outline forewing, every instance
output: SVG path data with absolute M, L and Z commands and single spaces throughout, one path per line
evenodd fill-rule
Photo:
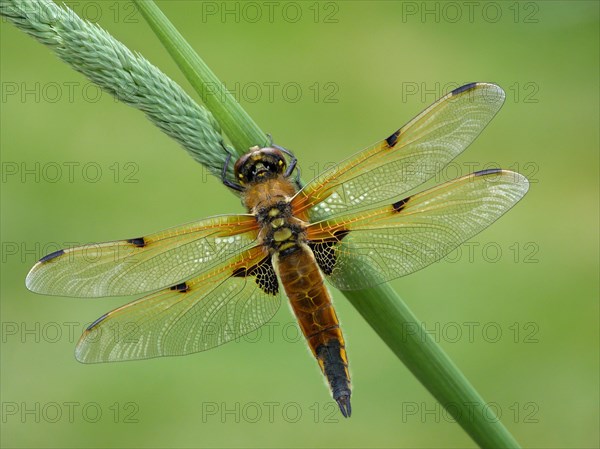
M 293 198 L 292 205 L 295 216 L 316 221 L 357 211 L 401 196 L 431 178 L 467 147 L 481 132 L 502 106 L 505 95 L 500 86 L 484 83 L 473 83 L 457 89 L 443 97 L 389 137 L 355 155 L 324 173 L 311 182 Z
M 76 349 L 76 358 L 84 363 L 110 362 L 189 354 L 210 349 L 248 333 L 264 324 L 274 316 L 280 304 L 278 279 L 273 269 L 270 258 L 260 246 L 233 257 L 216 269 L 196 278 L 142 298 L 110 312 L 92 323 L 81 337 Z
M 250 248 L 257 244 L 258 225 L 253 215 L 229 215 L 215 217 L 162 231 L 149 236 L 98 244 L 93 244 L 61 250 L 44 257 L 31 269 L 26 279 L 26 286 L 32 291 L 45 294 L 81 297 L 95 297 L 129 295 L 149 292 L 175 284 L 216 266 L 231 255 Z
M 319 266 L 336 288 L 344 290 L 362 289 L 412 273 L 442 258 L 468 239 L 479 233 L 502 215 L 524 196 L 528 189 L 528 179 L 517 173 L 497 169 L 477 172 L 414 195 L 389 205 L 334 219 L 330 219 L 310 225 L 307 230 L 307 237 Z

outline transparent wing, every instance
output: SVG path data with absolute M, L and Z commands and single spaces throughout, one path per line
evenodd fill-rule
M 313 224 L 307 230 L 307 236 L 317 262 L 334 286 L 343 290 L 362 289 L 412 273 L 442 258 L 462 243 L 480 232 L 500 217 L 525 195 L 528 189 L 528 180 L 518 173 L 496 169 L 477 172 L 441 185 L 386 206 L 338 218 L 330 219 Z
M 257 247 L 235 256 L 217 268 L 194 279 L 155 293 L 113 310 L 92 323 L 83 334 L 76 348 L 76 358 L 84 363 L 110 362 L 189 354 L 210 349 L 239 337 L 263 325 L 275 315 L 280 305 L 278 280 L 270 261 L 270 256 L 266 256 L 262 248 Z
M 293 198 L 292 205 L 295 215 L 306 220 L 316 221 L 357 211 L 401 196 L 431 178 L 467 147 L 477 137 L 498 111 L 504 102 L 504 92 L 499 86 L 483 83 L 472 83 L 457 89 L 443 97 L 389 137 L 355 155 L 313 180 Z
M 253 215 L 229 215 L 215 217 L 166 230 L 144 237 L 98 244 L 93 244 L 61 250 L 44 257 L 31 269 L 26 279 L 26 286 L 32 291 L 45 294 L 81 297 L 97 297 L 139 294 L 170 286 L 218 265 L 229 256 L 256 245 L 258 225 Z

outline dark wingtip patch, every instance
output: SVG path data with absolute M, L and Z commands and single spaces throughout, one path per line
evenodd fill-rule
M 492 168 L 494 169 L 487 169 L 479 171 L 474 172 L 473 175 L 476 176 L 483 176 L 487 175 L 498 174 L 502 172 L 502 169 L 496 168 Z
M 398 138 L 400 134 L 400 130 L 397 130 L 397 131 L 385 139 L 388 146 L 388 147 L 393 148 L 396 144 L 398 140 Z
M 66 252 L 62 249 L 57 251 L 56 251 L 49 254 L 40 259 L 39 262 L 42 263 L 47 262 L 60 256 L 64 254 Z
M 101 322 L 110 314 L 106 313 L 97 319 L 86 328 L 86 331 L 90 331 Z
M 455 89 L 451 92 L 452 96 L 457 95 L 461 93 L 472 89 L 475 88 L 478 84 L 477 82 L 473 82 L 459 87 Z
M 126 240 L 126 242 L 132 244 L 137 247 L 141 247 L 139 248 L 146 246 L 146 243 L 143 236 L 138 238 L 134 238 Z
M 185 292 L 189 291 L 189 286 L 185 283 L 187 282 L 183 282 L 181 283 L 170 287 L 170 290 L 175 291 L 177 291 L 181 293 L 185 293 Z
M 392 205 L 394 212 L 398 213 L 402 211 L 406 206 L 407 202 L 409 201 L 410 197 L 405 198 L 397 202 L 392 204 Z

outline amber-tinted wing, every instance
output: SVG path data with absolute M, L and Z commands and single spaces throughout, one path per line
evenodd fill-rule
M 278 280 L 271 263 L 270 257 L 261 246 L 238 253 L 220 264 L 216 268 L 188 281 L 155 293 L 109 312 L 91 324 L 81 337 L 76 349 L 76 357 L 80 362 L 89 363 L 121 361 L 187 354 L 207 350 L 237 338 L 263 325 L 275 315 L 280 304 Z
M 148 292 L 173 285 L 219 265 L 231 255 L 248 249 L 257 244 L 258 225 L 253 215 L 231 215 L 213 217 L 205 220 L 173 228 L 143 237 L 105 243 L 87 245 L 58 251 L 43 258 L 31 269 L 26 279 L 26 286 L 34 292 L 53 295 L 84 297 L 95 297 L 128 295 Z
M 313 180 L 292 199 L 293 213 L 300 218 L 316 221 L 358 211 L 397 198 L 431 178 L 467 147 L 481 132 L 502 106 L 505 97 L 503 89 L 495 85 L 483 83 L 472 83 L 457 89 L 443 97 L 389 137 L 353 156 Z
M 317 262 L 334 286 L 343 290 L 363 289 L 414 272 L 442 258 L 458 246 L 487 227 L 502 215 L 524 196 L 528 189 L 528 179 L 517 173 L 498 169 L 478 172 L 462 177 L 388 205 L 337 218 L 329 219 L 310 225 L 307 230 L 307 236 Z

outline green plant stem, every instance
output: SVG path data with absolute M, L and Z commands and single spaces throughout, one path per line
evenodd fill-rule
M 263 147 L 267 145 L 268 139 L 266 135 L 239 104 L 233 96 L 181 35 L 153 1 L 141 0 L 133 0 L 138 8 L 165 47 L 199 95 L 206 106 L 213 114 L 240 156 L 250 148 L 256 145 Z

